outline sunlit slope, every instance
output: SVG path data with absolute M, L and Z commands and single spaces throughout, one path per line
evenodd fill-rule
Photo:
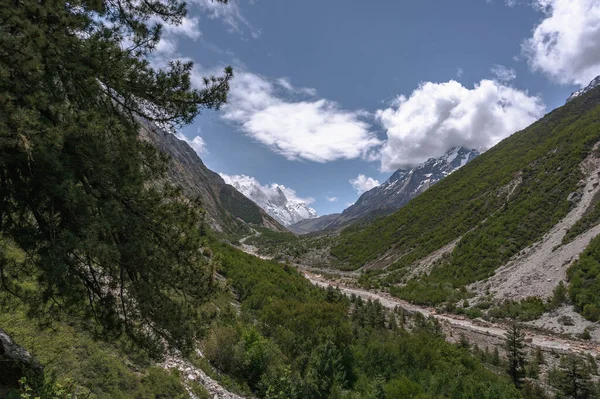
M 387 278 L 389 282 L 398 282 L 410 264 L 462 236 L 450 257 L 421 282 L 439 288 L 439 284 L 449 284 L 454 288 L 486 277 L 518 251 L 538 239 L 566 214 L 571 206 L 566 197 L 575 190 L 582 175 L 579 165 L 600 138 L 600 90 L 596 89 L 556 110 L 527 128 L 506 139 L 464 167 L 443 180 L 398 211 L 365 227 L 346 229 L 331 251 L 333 255 L 357 268 L 374 261 L 386 254 L 389 258 L 390 270 L 398 270 Z M 415 299 L 409 286 L 403 290 L 404 296 Z

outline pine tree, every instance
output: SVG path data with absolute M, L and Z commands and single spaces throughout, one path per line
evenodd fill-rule
M 592 397 L 592 385 L 590 371 L 583 359 L 576 355 L 562 356 L 561 358 L 557 372 L 552 373 L 552 377 L 549 382 L 555 388 L 566 398 L 577 399 L 586 399 Z
M 188 350 L 193 340 L 196 303 L 205 300 L 213 290 L 213 265 L 200 251 L 203 244 L 202 211 L 174 188 L 162 182 L 168 160 L 138 137 L 139 123 L 156 124 L 171 131 L 190 122 L 203 109 L 220 107 L 225 101 L 233 71 L 227 67 L 223 76 L 206 78 L 204 89 L 192 89 L 190 75 L 193 63 L 174 61 L 164 70 L 154 69 L 147 59 L 159 42 L 163 24 L 179 24 L 186 13 L 185 3 L 179 0 L 146 0 L 137 2 L 117 0 L 0 1 L 0 206 L 0 235 L 27 253 L 23 261 L 0 254 L 0 277 L 2 289 L 27 300 L 33 313 L 50 317 L 72 311 L 95 319 L 105 335 L 126 332 L 138 342 L 152 348 L 164 341 Z
M 505 335 L 505 348 L 507 355 L 507 372 L 516 387 L 520 387 L 525 373 L 524 364 L 525 366 L 525 357 L 523 340 L 524 340 L 523 334 L 516 324 L 513 323 Z

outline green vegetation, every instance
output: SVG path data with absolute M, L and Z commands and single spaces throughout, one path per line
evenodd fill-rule
M 529 297 L 518 301 L 506 300 L 500 305 L 489 310 L 487 315 L 494 318 L 502 318 L 523 321 L 529 321 L 537 319 L 545 312 L 549 309 L 545 302 L 537 297 Z
M 590 211 L 583 215 L 583 217 L 574 224 L 566 233 L 562 241 L 562 245 L 572 241 L 576 237 L 581 234 L 598 224 L 600 221 L 600 203 L 596 202 L 593 206 Z
M 578 399 L 586 399 L 597 398 L 599 393 L 597 387 L 593 384 L 591 376 L 592 365 L 586 359 L 573 355 L 561 357 L 558 368 L 553 368 L 549 374 L 549 380 L 558 393 L 557 397 L 573 398 Z
M 420 397 L 461 397 L 486 398 L 519 397 L 508 381 L 487 370 L 464 349 L 453 346 L 444 341 L 434 323 L 422 320 L 412 332 L 400 330 L 386 322 L 389 317 L 380 304 L 355 298 L 353 303 L 336 290 L 324 290 L 314 287 L 293 268 L 247 255 L 223 244 L 215 243 L 215 250 L 221 262 L 220 271 L 226 277 L 240 300 L 243 320 L 230 317 L 223 318 L 204 342 L 207 356 L 214 366 L 229 371 L 239 384 L 244 384 L 259 397 L 318 398 L 337 397 L 355 392 L 349 397 L 372 398 L 378 390 L 391 396 L 411 393 Z M 286 392 L 281 396 L 275 396 L 275 392 Z M 459 372 L 460 380 L 454 377 Z
M 600 274 L 600 236 L 593 239 L 577 261 L 570 267 L 567 273 L 569 281 L 569 296 L 576 310 L 582 314 L 586 319 L 594 321 L 600 320 L 600 281 L 598 277 Z
M 524 338 L 523 334 L 515 323 L 513 324 L 505 335 L 505 348 L 507 355 L 507 372 L 516 387 L 521 387 L 525 376 L 525 363 Z
M 199 250 L 203 241 L 202 211 L 176 188 L 164 182 L 166 159 L 149 143 L 139 140 L 139 120 L 158 124 L 170 130 L 189 123 L 202 109 L 219 107 L 225 101 L 232 73 L 228 67 L 222 77 L 207 77 L 204 89 L 192 89 L 190 75 L 193 65 L 189 62 L 173 62 L 163 70 L 152 69 L 147 57 L 159 43 L 163 23 L 179 25 L 186 13 L 185 4 L 179 0 L 128 2 L 74 0 L 53 2 L 22 1 L 15 3 L 3 0 L 0 6 L 0 110 L 0 235 L 11 240 L 28 255 L 21 261 L 0 256 L 1 288 L 26 299 L 31 312 L 45 316 L 66 312 L 95 320 L 107 336 L 127 333 L 138 343 L 160 352 L 164 342 L 188 351 L 193 346 L 195 310 L 213 291 L 212 266 Z M 34 290 L 26 285 L 32 279 L 38 283 Z
M 245 243 L 258 246 L 261 253 L 271 254 L 282 253 L 281 248 L 285 248 L 290 250 L 285 251 L 286 255 L 300 255 L 307 250 L 303 246 L 299 245 L 299 239 L 293 233 L 285 232 L 276 232 L 266 228 L 257 227 L 256 230 L 259 234 L 253 236 L 247 239 Z M 296 252 L 293 252 L 293 248 L 295 248 Z
M 14 340 L 34 354 L 45 367 L 45 372 L 50 382 L 46 385 L 54 388 L 57 384 L 66 387 L 72 387 L 72 391 L 80 397 L 105 398 L 164 398 L 187 397 L 179 376 L 154 366 L 147 354 L 138 349 L 125 339 L 110 343 L 95 339 L 92 334 L 86 331 L 86 326 L 74 321 L 55 322 L 43 328 L 27 315 L 25 307 L 16 298 L 5 295 L 2 298 L 2 306 L 0 313 L 0 326 L 8 332 Z M 43 397 L 56 397 L 48 394 Z M 57 398 L 65 397 L 57 394 Z
M 516 133 L 428 190 L 395 213 L 364 228 L 350 227 L 343 232 L 337 244 L 330 250 L 334 256 L 356 268 L 391 250 L 397 260 L 389 269 L 394 271 L 384 280 L 390 284 L 398 282 L 402 277 L 402 269 L 456 239 L 462 237 L 448 260 L 434 268 L 430 274 L 394 290 L 394 294 L 421 303 L 433 304 L 462 297 L 455 289 L 475 281 L 485 279 L 517 252 L 536 241 L 569 211 L 568 194 L 576 190 L 581 176 L 579 165 L 600 138 L 597 122 L 600 115 L 600 90 L 596 90 L 555 110 L 523 131 Z

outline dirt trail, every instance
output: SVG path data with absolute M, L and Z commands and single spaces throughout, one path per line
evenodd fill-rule
M 486 281 L 474 283 L 469 288 L 483 295 L 488 286 L 496 299 L 520 299 L 531 296 L 536 296 L 542 298 L 550 297 L 558 283 L 566 280 L 566 271 L 568 267 L 588 245 L 592 238 L 600 233 L 600 224 L 580 235 L 570 243 L 561 246 L 562 240 L 566 232 L 570 228 L 581 218 L 592 203 L 593 198 L 600 191 L 600 159 L 594 156 L 595 150 L 585 159 L 581 167 L 586 177 L 581 183 L 581 198 L 573 209 L 538 242 L 520 252 L 510 261 L 505 265 L 499 268 L 493 276 Z
M 456 316 L 437 314 L 434 309 L 418 306 L 393 297 L 386 293 L 379 293 L 356 288 L 347 287 L 327 280 L 319 275 L 304 271 L 305 277 L 315 285 L 323 287 L 331 286 L 337 287 L 344 293 L 349 296 L 353 294 L 367 300 L 379 300 L 384 307 L 393 309 L 397 306 L 410 313 L 420 313 L 426 317 L 433 316 L 443 325 L 448 339 L 455 342 L 456 338 L 452 339 L 452 332 L 469 332 L 470 337 L 477 341 L 489 343 L 491 337 L 501 344 L 508 327 L 502 324 L 485 322 L 486 321 L 464 319 Z M 597 358 L 600 354 L 600 348 L 591 343 L 560 338 L 526 330 L 526 343 L 531 347 L 538 347 L 546 351 L 554 351 L 558 353 L 575 353 L 590 354 Z
M 246 243 L 246 242 L 249 238 L 256 237 L 260 236 L 260 232 L 257 231 L 253 229 L 252 228 L 253 234 L 250 235 L 243 238 L 239 240 L 241 247 L 240 249 L 245 252 L 254 256 L 258 257 L 262 259 L 268 259 L 270 258 L 260 255 L 257 247 L 253 245 L 247 244 Z
M 162 365 L 166 369 L 170 369 L 174 368 L 180 371 L 186 380 L 194 381 L 202 385 L 209 392 L 211 399 L 245 399 L 245 398 L 236 394 L 232 393 L 223 387 L 216 381 L 211 378 L 202 370 L 198 368 L 188 361 L 184 359 L 178 354 L 168 355 Z M 186 389 L 192 399 L 197 399 L 196 395 L 194 395 L 190 388 L 186 384 Z

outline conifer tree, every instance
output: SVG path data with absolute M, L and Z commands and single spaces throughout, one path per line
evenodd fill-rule
M 173 60 L 165 70 L 153 69 L 148 59 L 160 40 L 163 24 L 180 24 L 187 11 L 181 0 L 53 0 L 0 0 L 0 236 L 25 251 L 25 260 L 16 260 L 0 253 L 0 287 L 26 300 L 37 314 L 49 316 L 71 312 L 83 313 L 96 320 L 103 334 L 128 333 L 140 343 L 152 347 L 164 341 L 189 350 L 194 335 L 195 304 L 207 298 L 213 289 L 212 266 L 199 250 L 203 244 L 202 211 L 175 188 L 163 183 L 167 159 L 138 138 L 139 123 L 156 124 L 171 131 L 192 121 L 202 109 L 220 107 L 225 101 L 233 71 L 227 67 L 223 76 L 205 78 L 205 88 L 195 89 L 191 84 L 192 63 Z M 35 288 L 25 283 L 35 281 Z
M 505 348 L 507 355 L 507 372 L 516 387 L 520 387 L 522 383 L 522 380 L 525 375 L 525 359 L 524 346 L 523 342 L 524 338 L 522 332 L 516 324 L 512 324 L 505 336 Z
M 549 382 L 554 387 L 566 398 L 577 399 L 586 399 L 592 397 L 592 385 L 589 367 L 582 358 L 576 355 L 562 356 L 556 373 L 552 373 L 552 377 Z

